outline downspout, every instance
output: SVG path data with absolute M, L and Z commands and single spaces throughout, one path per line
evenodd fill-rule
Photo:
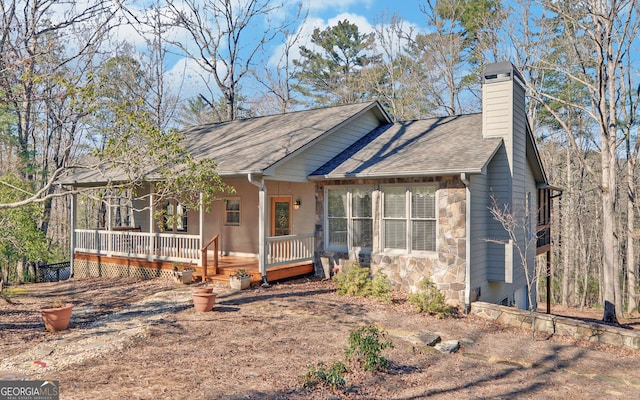
M 264 183 L 264 179 L 262 177 L 256 178 L 253 173 L 248 173 L 248 181 L 252 184 L 258 187 L 259 191 L 259 247 L 258 251 L 259 255 L 259 270 L 262 276 L 263 284 L 268 284 L 266 272 L 266 240 L 265 236 L 266 216 L 266 187 Z
M 465 252 L 466 256 L 465 265 L 465 304 L 464 313 L 467 314 L 470 312 L 470 295 L 471 289 L 470 268 L 471 234 L 470 236 L 471 228 L 471 199 L 470 180 L 466 173 L 460 173 L 460 178 L 465 187 L 466 192 L 465 195 L 465 208 L 466 216 L 465 225 L 466 247 Z

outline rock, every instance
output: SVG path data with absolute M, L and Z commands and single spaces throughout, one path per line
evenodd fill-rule
M 424 333 L 417 336 L 418 340 L 423 344 L 432 347 L 441 342 L 441 338 L 439 335 L 430 333 Z
M 449 354 L 454 353 L 458 351 L 460 347 L 460 342 L 457 340 L 447 340 L 449 341 L 442 342 L 435 345 L 434 348 L 442 353 L 447 354 Z

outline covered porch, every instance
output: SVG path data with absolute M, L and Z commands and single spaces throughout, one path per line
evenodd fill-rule
M 202 248 L 200 237 L 196 235 L 188 235 L 115 230 L 97 230 L 75 229 L 76 244 L 74 259 L 88 261 L 100 264 L 118 265 L 156 270 L 158 276 L 170 274 L 176 267 L 194 269 L 194 277 L 198 280 L 228 282 L 230 276 L 240 269 L 244 269 L 252 275 L 252 284 L 260 284 L 266 276 L 267 281 L 278 280 L 308 274 L 314 272 L 314 234 L 277 236 L 265 238 L 267 255 L 263 271 L 260 267 L 259 257 L 228 255 L 221 255 L 219 249 L 220 236 L 216 235 Z
M 153 185 L 149 185 L 134 198 L 125 199 L 116 195 L 102 197 L 100 209 L 78 211 L 84 204 L 75 194 L 72 199 L 71 243 L 73 258 L 94 261 L 108 260 L 118 265 L 134 265 L 154 271 L 172 271 L 176 268 L 190 267 L 201 280 L 227 280 L 234 268 L 252 271 L 256 281 L 276 280 L 313 272 L 315 241 L 313 230 L 313 184 L 275 181 L 266 182 L 260 177 L 250 176 L 246 179 L 230 180 L 237 192 L 220 198 L 209 205 L 201 203 L 199 209 L 188 209 L 171 200 L 160 203 L 154 199 Z M 169 224 L 155 212 L 159 206 L 167 209 L 176 217 Z M 96 220 L 95 215 L 104 215 Z

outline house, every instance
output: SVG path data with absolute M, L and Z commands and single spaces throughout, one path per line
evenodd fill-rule
M 406 291 L 414 291 L 422 280 L 429 277 L 446 296 L 449 303 L 467 307 L 475 299 L 527 308 L 527 288 L 520 257 L 500 224 L 491 216 L 492 199 L 511 210 L 527 210 L 529 232 L 539 232 L 519 240 L 536 242 L 526 256 L 531 266 L 536 255 L 550 253 L 549 229 L 551 192 L 525 112 L 525 90 L 522 76 L 510 62 L 488 65 L 483 74 L 482 113 L 393 123 L 377 101 L 197 126 L 186 130 L 186 145 L 195 157 L 215 159 L 219 175 L 237 192 L 211 204 L 211 210 L 184 210 L 178 203 L 165 205 L 179 217 L 175 225 L 159 233 L 151 210 L 140 211 L 153 195 L 152 183 L 124 211 L 116 199 L 110 199 L 104 226 L 78 227 L 77 211 L 72 212 L 72 250 L 75 276 L 118 275 L 156 276 L 169 273 L 174 262 L 192 263 L 205 280 L 221 274 L 223 260 L 253 259 L 265 281 L 287 276 L 283 268 L 292 267 L 293 274 L 315 271 L 315 275 L 355 260 L 387 275 L 393 285 Z M 97 186 L 105 184 L 98 179 L 86 177 L 67 182 L 74 186 Z M 74 196 L 73 209 L 78 210 L 78 200 Z

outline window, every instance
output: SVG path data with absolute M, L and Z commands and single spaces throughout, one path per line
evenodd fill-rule
M 234 198 L 236 199 L 225 199 L 225 225 L 231 225 L 236 226 L 240 225 L 240 199 Z
M 174 200 L 168 202 L 165 206 L 165 216 L 166 216 L 164 225 L 165 231 L 183 232 L 187 232 L 188 222 L 188 215 L 187 208 L 181 204 Z
M 356 247 L 365 248 L 371 248 L 373 240 L 372 195 L 372 188 L 329 188 L 326 195 L 327 201 L 327 247 L 344 249 Z
M 436 226 L 435 205 L 435 186 L 413 186 L 411 187 L 388 187 L 384 189 L 383 214 L 384 243 L 382 247 L 390 249 L 400 249 L 408 251 L 435 251 Z
M 328 227 L 328 247 L 347 247 L 347 227 L 348 223 L 347 212 L 348 205 L 347 200 L 347 189 L 329 189 L 327 198 L 328 200 L 328 211 L 327 209 Z

